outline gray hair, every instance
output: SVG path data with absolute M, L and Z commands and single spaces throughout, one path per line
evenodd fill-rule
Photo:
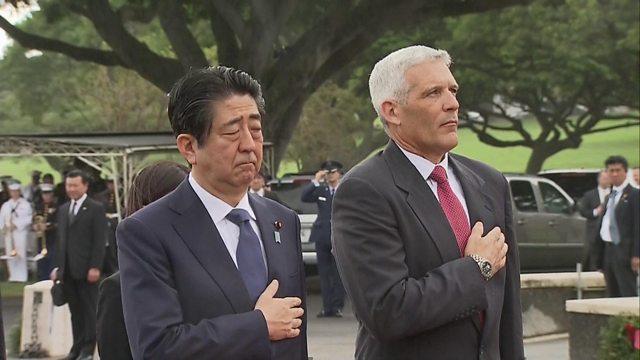
M 376 63 L 371 73 L 369 80 L 369 88 L 372 103 L 384 126 L 386 131 L 387 127 L 387 123 L 382 114 L 381 107 L 382 103 L 388 100 L 394 100 L 402 104 L 406 103 L 409 90 L 408 84 L 406 83 L 405 74 L 408 69 L 414 66 L 430 60 L 441 60 L 445 62 L 446 66 L 450 66 L 452 62 L 451 58 L 447 51 L 420 45 L 415 45 L 396 50 Z

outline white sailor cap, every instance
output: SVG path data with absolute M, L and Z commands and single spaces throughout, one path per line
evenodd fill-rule
M 8 189 L 11 190 L 21 190 L 21 184 L 18 182 L 13 182 L 8 185 Z
M 54 186 L 51 184 L 45 183 L 43 183 L 39 185 L 41 191 L 44 192 L 53 192 L 54 190 Z

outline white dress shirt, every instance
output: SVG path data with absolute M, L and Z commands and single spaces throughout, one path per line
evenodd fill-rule
M 428 160 L 420 156 L 407 151 L 398 145 L 401 150 L 418 171 L 426 182 L 438 201 L 439 201 L 437 191 L 437 182 L 428 178 L 429 177 L 437 165 L 443 166 L 446 172 L 448 182 L 454 193 L 462 205 L 466 216 L 467 223 L 470 223 L 467 205 L 462 187 L 453 170 L 448 163 L 448 153 L 444 155 L 444 159 L 438 164 L 435 164 Z
M 610 231 L 610 220 L 607 214 L 611 211 L 615 211 L 615 207 L 616 207 L 622 195 L 624 189 L 628 184 L 628 180 L 625 180 L 622 185 L 612 188 L 617 192 L 614 201 L 614 205 L 612 209 L 608 207 L 603 217 L 600 232 L 600 236 L 603 241 L 608 242 L 612 242 Z
M 71 200 L 69 210 L 69 212 L 70 214 L 73 209 L 74 215 L 73 213 L 74 216 L 78 214 L 78 212 L 86 198 L 87 198 L 87 194 L 85 193 L 84 195 L 77 200 Z M 75 202 L 75 206 L 74 208 L 74 204 Z
M 599 197 L 599 200 L 601 205 L 604 204 L 606 197 L 610 192 L 610 191 L 609 187 L 603 188 L 602 188 L 598 186 L 597 189 Z M 593 209 L 593 216 L 596 217 L 598 216 L 598 208 L 594 208 L 596 209 Z
M 238 246 L 240 230 L 238 226 L 225 218 L 234 208 L 222 200 L 211 194 L 198 184 L 190 172 L 188 180 L 190 184 L 208 212 L 222 239 L 232 259 L 237 267 L 236 251 Z M 263 258 L 266 268 L 266 257 L 258 225 L 257 225 L 255 213 L 251 207 L 248 198 L 248 193 L 246 193 L 235 208 L 246 210 L 250 216 L 250 224 L 259 239 Z

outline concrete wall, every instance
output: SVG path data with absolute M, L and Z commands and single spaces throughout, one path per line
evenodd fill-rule
M 581 274 L 573 273 L 555 273 L 525 274 L 521 275 L 521 300 L 523 312 L 523 337 L 529 337 L 568 332 L 570 327 L 569 317 L 565 310 L 565 300 L 577 299 L 578 293 L 578 287 L 582 288 L 582 298 L 596 298 L 604 296 L 604 278 L 600 272 L 586 272 Z

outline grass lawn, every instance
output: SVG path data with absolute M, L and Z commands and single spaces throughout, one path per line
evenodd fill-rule
M 564 150 L 548 159 L 543 166 L 543 170 L 566 168 L 601 168 L 605 159 L 610 155 L 621 155 L 626 157 L 631 167 L 640 165 L 640 127 L 626 128 L 585 136 L 579 149 Z M 454 152 L 485 162 L 504 172 L 524 172 L 526 164 L 531 152 L 528 148 L 520 147 L 498 148 L 489 146 L 480 142 L 470 130 L 462 129 L 459 133 L 459 144 Z
M 32 283 L 21 283 L 9 282 L 5 281 L 0 283 L 0 293 L 3 298 L 8 298 L 23 297 L 23 288 L 28 285 Z

